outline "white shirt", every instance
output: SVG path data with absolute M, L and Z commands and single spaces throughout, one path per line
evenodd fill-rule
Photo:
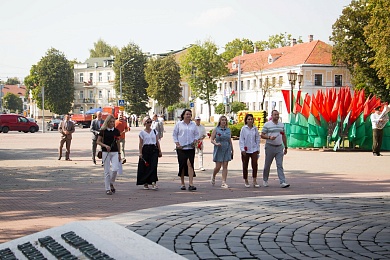
M 199 134 L 198 129 L 193 121 L 190 121 L 187 125 L 184 121 L 180 121 L 176 123 L 176 124 L 173 131 L 173 139 L 175 143 L 179 142 L 180 146 L 182 146 L 184 150 L 189 149 L 193 149 L 193 146 L 190 145 L 199 138 Z
M 253 153 L 259 151 L 260 151 L 260 136 L 258 130 L 256 126 L 254 126 L 251 128 L 248 127 L 248 125 L 244 125 L 241 130 L 240 133 L 239 143 L 240 149 L 241 151 L 245 151 L 248 153 Z M 244 148 L 246 147 L 247 149 Z
M 377 129 L 377 125 L 379 121 L 381 114 L 377 114 L 375 111 L 374 113 L 370 115 L 370 117 L 372 125 L 372 129 Z
M 284 124 L 280 122 L 279 121 L 276 125 L 273 121 L 269 121 L 265 123 L 262 129 L 262 133 L 263 133 L 269 136 L 275 136 L 276 138 L 275 140 L 267 139 L 266 142 L 268 144 L 275 145 L 279 145 L 283 144 L 282 133 L 284 134 L 285 133 Z
M 150 131 L 152 132 L 148 133 L 144 130 L 139 133 L 139 137 L 143 140 L 143 145 L 147 145 L 156 144 L 156 134 L 154 130 L 152 130 Z
M 204 126 L 200 124 L 201 125 L 196 125 L 197 128 L 199 133 L 199 137 L 197 138 L 202 139 L 206 137 L 206 130 Z

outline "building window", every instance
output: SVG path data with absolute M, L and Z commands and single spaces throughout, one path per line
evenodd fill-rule
M 111 78 L 111 73 L 109 72 L 107 72 L 107 81 L 110 82 Z
M 268 101 L 263 102 L 265 103 L 264 106 L 264 108 L 263 109 L 268 112 Z
M 243 81 L 240 81 L 240 90 L 243 91 L 244 90 Z
M 79 97 L 80 95 L 80 99 L 83 99 L 84 97 L 84 93 L 81 89 L 80 93 Z
M 280 114 L 282 114 L 283 102 L 281 101 L 279 101 L 279 104 L 278 108 L 279 106 L 278 110 Z
M 98 93 L 100 99 L 101 97 L 102 99 L 102 92 L 103 91 L 99 90 L 99 95 Z
M 254 79 L 253 82 L 253 88 L 256 89 L 256 79 Z
M 342 75 L 335 75 L 335 86 L 341 87 L 342 85 Z
M 237 81 L 235 81 L 235 83 L 234 90 L 237 91 Z M 230 87 L 232 90 L 232 82 L 230 82 Z
M 79 111 L 81 112 L 79 113 L 83 113 L 84 110 L 83 107 L 80 107 Z
M 102 79 L 103 77 L 101 72 L 99 72 L 99 80 L 98 78 L 99 82 L 102 82 Z
M 283 76 L 279 76 L 279 82 L 278 83 L 281 88 L 283 84 Z
M 224 85 L 224 89 L 227 90 L 227 82 L 225 82 Z M 231 87 L 229 90 L 231 91 Z
M 201 104 L 200 107 L 200 114 L 203 114 L 203 104 Z
M 93 73 L 90 73 L 89 75 L 89 79 L 92 84 L 93 81 Z
M 91 89 L 89 92 L 89 98 L 92 99 L 93 99 L 93 91 Z
M 263 87 L 263 82 L 262 78 L 260 79 L 259 80 L 259 89 Z
M 220 94 L 222 91 L 222 83 L 219 83 L 219 89 L 218 90 Z
M 258 110 L 261 110 L 261 102 L 258 102 Z
M 83 77 L 83 73 L 80 73 L 79 78 L 79 82 L 83 83 L 84 81 Z
M 322 86 L 322 74 L 315 74 L 314 85 L 317 86 Z
M 247 90 L 251 89 L 250 88 L 250 80 L 247 80 Z
M 272 77 L 272 86 L 275 87 L 276 85 L 276 77 Z
M 256 106 L 255 108 L 256 105 L 256 102 L 253 102 L 253 110 L 256 110 Z

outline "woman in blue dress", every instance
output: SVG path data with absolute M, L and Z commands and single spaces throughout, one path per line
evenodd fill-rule
M 231 139 L 231 130 L 227 127 L 228 122 L 226 116 L 221 116 L 218 123 L 217 127 L 213 131 L 211 135 L 211 143 L 214 144 L 213 160 L 216 164 L 211 178 L 211 184 L 214 185 L 215 183 L 215 176 L 219 171 L 221 167 L 223 168 L 222 173 L 222 183 L 221 188 L 226 188 L 230 187 L 226 183 L 228 169 L 227 169 L 229 160 L 232 160 L 234 151 L 233 152 L 233 147 Z

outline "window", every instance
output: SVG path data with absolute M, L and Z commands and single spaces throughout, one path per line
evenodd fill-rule
M 99 98 L 102 98 L 102 92 L 103 91 L 99 90 L 99 95 L 98 93 Z
M 276 77 L 272 77 L 272 86 L 275 87 L 276 85 Z
M 317 86 L 322 86 L 322 74 L 315 74 L 314 85 Z
M 111 79 L 111 73 L 109 72 L 107 72 L 107 81 L 109 82 Z
M 99 80 L 98 78 L 99 82 L 102 82 L 102 77 L 103 79 L 102 72 L 99 72 Z
M 81 112 L 79 113 L 83 113 L 84 110 L 83 107 L 80 107 L 79 111 Z
M 259 82 L 259 88 L 262 88 L 263 86 L 263 79 L 260 79 Z
M 82 82 L 80 83 L 84 82 L 83 75 L 83 73 L 80 73 L 79 76 L 79 82 Z
M 261 102 L 258 102 L 258 110 L 261 110 Z
M 219 88 L 218 90 L 221 94 L 222 90 L 222 83 L 219 83 Z
M 251 89 L 250 88 L 250 80 L 247 80 L 247 90 Z
M 335 86 L 337 86 L 341 87 L 342 85 L 342 75 L 335 75 Z
M 255 108 L 256 103 L 254 101 L 253 104 L 253 110 L 256 110 L 256 106 Z
M 283 107 L 283 102 L 281 101 L 279 101 L 279 106 L 278 110 L 281 115 L 283 113 L 281 112 Z
M 240 90 L 244 90 L 243 81 L 241 81 L 240 84 Z
M 253 82 L 253 89 L 256 89 L 256 79 L 254 79 Z
M 89 79 L 92 84 L 93 81 L 93 73 L 90 73 L 89 75 Z
M 91 89 L 89 92 L 89 98 L 92 99 L 93 99 L 93 91 Z
M 200 114 L 203 114 L 203 104 L 201 104 L 200 109 Z
M 278 83 L 280 87 L 283 85 L 283 76 L 279 76 L 279 82 Z
M 264 108 L 262 108 L 266 111 L 268 111 L 268 101 L 265 101 Z
M 80 99 L 83 99 L 84 97 L 84 93 L 81 89 L 80 94 Z

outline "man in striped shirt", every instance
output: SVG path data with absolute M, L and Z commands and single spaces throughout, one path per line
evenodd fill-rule
M 263 186 L 268 188 L 268 182 L 270 167 L 272 163 L 274 158 L 276 162 L 278 176 L 280 183 L 280 188 L 286 188 L 290 186 L 285 180 L 283 165 L 283 158 L 287 153 L 287 140 L 285 134 L 284 124 L 279 121 L 279 113 L 277 110 L 273 110 L 271 115 L 273 120 L 265 123 L 262 129 L 261 138 L 266 139 L 265 150 L 265 160 L 263 172 Z

